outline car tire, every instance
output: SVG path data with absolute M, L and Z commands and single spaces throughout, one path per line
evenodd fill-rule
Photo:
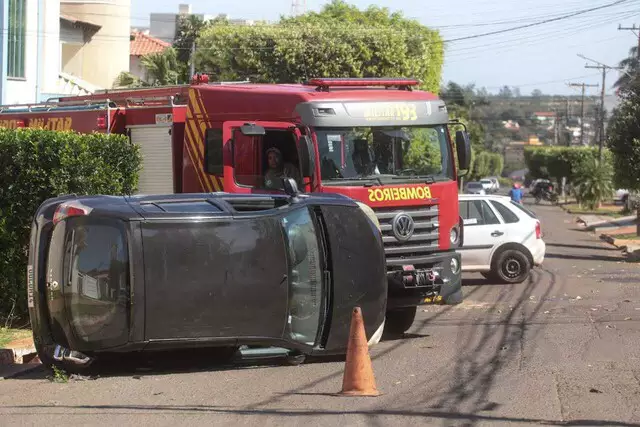
M 519 250 L 515 249 L 508 249 L 499 253 L 495 259 L 492 270 L 492 274 L 502 282 L 514 284 L 521 283 L 526 280 L 529 275 L 531 268 L 530 262 L 526 254 Z
M 386 317 L 384 330 L 385 334 L 394 335 L 402 335 L 410 328 L 414 321 L 418 307 L 414 306 L 412 307 L 407 307 L 391 310 L 386 313 Z

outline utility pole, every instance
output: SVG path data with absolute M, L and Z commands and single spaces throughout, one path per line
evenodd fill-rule
M 638 45 L 637 56 L 640 60 L 640 27 L 637 27 L 634 23 L 633 27 L 622 27 L 619 23 L 619 27 L 618 30 L 626 30 L 631 31 L 638 36 Z
M 195 74 L 195 60 L 196 46 L 195 39 L 194 39 L 191 46 L 190 63 L 190 74 L 189 79 L 193 78 Z
M 587 84 L 583 82 L 581 83 L 569 83 L 568 85 L 572 87 L 581 87 L 581 98 L 580 133 L 580 141 L 582 145 L 585 145 L 584 136 L 584 109 L 585 87 L 596 87 L 599 85 Z
M 605 118 L 605 109 L 604 105 L 605 89 L 606 71 L 609 69 L 622 69 L 619 67 L 611 67 L 607 65 L 589 58 L 585 57 L 584 55 L 578 54 L 578 56 L 584 59 L 592 62 L 596 64 L 595 66 L 585 65 L 585 68 L 598 69 L 602 70 L 602 87 L 601 91 L 600 116 L 599 152 L 599 159 L 602 160 L 602 150 L 604 142 L 605 136 L 605 128 L 604 124 Z
M 585 65 L 585 68 L 592 69 L 597 69 L 602 70 L 602 86 L 601 88 L 599 116 L 599 136 L 598 140 L 599 146 L 599 156 L 600 160 L 604 141 L 605 137 L 604 126 L 604 122 L 605 110 L 604 106 L 605 90 L 605 86 L 607 67 L 603 65 L 599 65 L 593 66 L 589 65 Z

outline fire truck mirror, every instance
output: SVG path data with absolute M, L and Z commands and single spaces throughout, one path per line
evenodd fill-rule
M 460 130 L 456 132 L 456 151 L 458 159 L 459 166 L 459 170 L 467 171 L 470 167 L 471 153 L 471 147 L 469 135 L 466 131 Z
M 282 178 L 283 184 L 283 188 L 285 192 L 287 195 L 296 198 L 299 194 L 299 190 L 296 182 L 295 179 L 286 177 Z
M 313 176 L 315 160 L 315 153 L 312 141 L 308 136 L 302 135 L 299 139 L 299 145 L 298 143 L 300 157 L 301 169 L 302 176 L 307 177 L 311 177 Z
M 251 123 L 246 123 L 240 127 L 240 130 L 243 135 L 250 136 L 261 136 L 265 135 L 266 132 L 264 127 Z

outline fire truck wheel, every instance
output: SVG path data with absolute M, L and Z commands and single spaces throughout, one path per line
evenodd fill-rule
M 412 307 L 407 307 L 391 310 L 386 313 L 385 327 L 384 328 L 385 335 L 392 336 L 398 336 L 403 334 L 410 328 L 414 321 L 418 307 L 414 306 Z

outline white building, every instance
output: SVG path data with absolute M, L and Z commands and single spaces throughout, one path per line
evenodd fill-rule
M 178 19 L 181 16 L 198 16 L 204 21 L 208 21 L 217 18 L 222 18 L 227 20 L 234 25 L 253 25 L 256 23 L 252 20 L 240 19 L 232 19 L 226 14 L 211 15 L 209 14 L 197 14 L 191 13 L 191 4 L 180 4 L 178 13 L 150 13 L 150 23 L 148 35 L 168 43 L 174 43 Z
M 0 22 L 2 29 L 0 33 L 0 104 L 16 104 L 37 103 L 52 97 L 74 94 L 87 94 L 103 87 L 111 87 L 112 80 L 122 71 L 129 71 L 129 20 L 130 0 L 0 0 Z M 114 15 L 116 8 L 120 14 Z

